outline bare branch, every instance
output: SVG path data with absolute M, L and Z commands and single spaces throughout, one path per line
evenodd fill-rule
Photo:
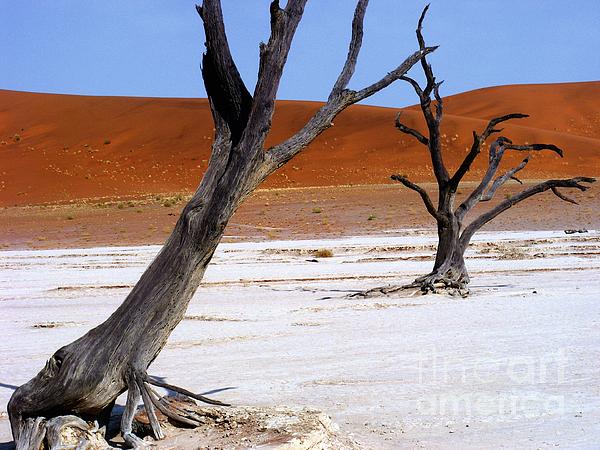
M 576 205 L 580 204 L 578 202 L 563 194 L 555 187 L 552 187 L 551 189 L 554 194 L 561 199 L 569 203 L 571 203 Z
M 563 157 L 563 150 L 553 144 L 540 144 L 520 145 L 516 145 L 510 144 L 505 146 L 506 149 L 521 151 L 533 151 L 550 150 L 556 153 L 561 157 Z
M 457 217 L 462 220 L 467 212 L 475 206 L 479 201 L 483 201 L 491 199 L 498 188 L 511 177 L 528 163 L 528 158 L 515 169 L 515 172 L 510 171 L 504 176 L 496 180 L 488 192 L 492 196 L 484 200 L 484 192 L 494 176 L 498 168 L 505 151 L 506 150 L 531 151 L 551 150 L 558 154 L 562 157 L 563 153 L 561 149 L 552 144 L 545 144 L 515 145 L 508 139 L 504 137 L 498 137 L 490 147 L 489 154 L 489 165 L 485 175 L 481 182 L 478 186 L 462 204 L 456 210 Z
M 569 179 L 550 180 L 540 183 L 524 190 L 500 203 L 494 208 L 480 216 L 467 226 L 462 233 L 460 238 L 461 244 L 465 249 L 474 233 L 487 223 L 514 205 L 534 195 L 548 190 L 552 190 L 556 194 L 558 187 L 567 188 L 573 188 L 581 191 L 585 191 L 591 187 L 580 183 L 594 183 L 597 179 L 588 177 L 577 177 Z M 569 202 L 573 202 L 572 200 L 559 193 L 559 198 Z
M 396 117 L 395 124 L 396 128 L 397 128 L 402 132 L 410 135 L 414 137 L 421 143 L 426 146 L 428 146 L 429 140 L 418 131 L 403 124 L 402 124 L 400 120 L 402 112 L 399 112 Z
M 399 182 L 410 189 L 415 191 L 419 193 L 426 207 L 428 212 L 437 220 L 439 219 L 439 215 L 428 194 L 425 189 L 418 185 L 412 182 L 405 177 L 401 175 L 392 175 L 391 179 Z
M 520 119 L 529 117 L 529 115 L 520 113 L 512 113 L 506 115 L 494 118 L 491 119 L 488 124 L 482 135 L 484 137 L 484 141 L 491 134 L 494 132 L 500 132 L 503 130 L 493 128 L 500 123 L 510 120 L 515 119 Z
M 318 135 L 331 126 L 333 120 L 338 114 L 349 106 L 374 94 L 400 78 L 425 54 L 434 51 L 436 47 L 428 47 L 425 52 L 418 51 L 409 56 L 393 71 L 389 73 L 380 80 L 359 91 L 344 90 L 339 95 L 329 99 L 327 103 L 319 109 L 300 131 L 290 138 L 267 151 L 265 156 L 267 165 L 266 174 L 270 173 L 283 165 L 315 139 Z
M 417 36 L 418 42 L 421 48 L 425 48 L 425 42 L 422 33 L 422 26 L 427 12 L 431 4 L 427 4 L 424 8 L 422 12 L 418 21 L 418 24 L 416 32 Z
M 499 137 L 490 145 L 489 154 L 489 163 L 485 174 L 480 183 L 471 193 L 459 206 L 456 210 L 455 213 L 459 221 L 462 221 L 467 212 L 473 208 L 481 199 L 485 190 L 496 174 L 505 150 L 504 146 L 508 140 L 503 137 Z
M 427 47 L 424 49 L 416 52 L 408 58 L 400 65 L 380 80 L 365 88 L 355 93 L 355 103 L 364 99 L 378 92 L 388 86 L 395 81 L 400 79 L 403 75 L 407 73 L 410 68 L 423 57 L 436 50 L 439 46 L 434 46 L 432 47 Z
M 427 80 L 427 85 L 424 91 L 424 96 L 428 98 L 435 84 L 435 80 L 431 66 L 427 61 L 424 56 L 421 60 L 421 64 L 425 75 Z M 424 50 L 426 46 L 424 38 L 422 32 L 422 28 L 425 17 L 430 5 L 431 4 L 427 4 L 423 10 L 419 19 L 418 24 L 416 31 L 417 39 L 421 50 Z
M 302 17 L 307 0 L 289 0 L 284 10 L 279 7 L 279 1 L 273 0 L 270 8 L 271 18 L 271 33 L 267 44 L 261 43 L 260 48 L 259 69 L 257 82 L 254 91 L 254 101 L 246 129 L 257 135 L 260 147 L 270 126 L 275 103 L 275 97 L 295 32 Z
M 160 387 L 174 391 L 178 393 L 189 397 L 205 403 L 214 405 L 223 406 L 229 406 L 231 405 L 215 400 L 214 400 L 198 394 L 196 394 L 183 388 L 160 381 L 147 375 L 144 379 L 144 381 L 152 385 Z
M 478 135 L 474 130 L 473 135 L 473 143 L 469 152 L 450 181 L 450 183 L 455 190 L 458 185 L 471 166 L 471 165 L 481 151 L 481 147 L 482 145 L 492 133 L 497 133 L 502 131 L 502 129 L 496 129 L 495 126 L 503 122 L 513 119 L 519 119 L 529 117 L 528 115 L 519 113 L 513 113 L 491 119 L 481 135 Z
M 497 191 L 504 183 L 510 179 L 513 179 L 517 181 L 521 184 L 523 183 L 521 181 L 514 177 L 514 174 L 521 170 L 526 166 L 529 161 L 529 157 L 526 157 L 520 164 L 514 168 L 508 171 L 503 175 L 497 178 L 496 179 L 488 190 L 488 191 L 483 194 L 480 201 L 487 201 L 491 200 Z
M 427 144 L 429 148 L 434 174 L 441 189 L 449 181 L 449 175 L 443 161 L 440 138 L 440 124 L 442 119 L 443 103 L 439 91 L 439 86 L 442 84 L 436 82 L 431 65 L 426 61 L 426 54 L 421 59 L 421 64 L 427 83 L 424 89 L 413 79 L 407 76 L 400 78 L 412 85 L 419 98 L 421 110 L 425 119 L 428 129 L 428 133 Z M 419 48 L 423 51 L 427 48 L 425 42 L 422 31 L 423 23 L 430 5 L 427 5 L 423 10 L 418 22 L 416 32 Z M 431 96 L 432 92 L 437 101 L 435 116 L 431 109 Z
M 359 0 L 355 12 L 352 28 L 352 36 L 346 61 L 333 87 L 326 104 L 320 108 L 298 133 L 276 146 L 266 150 L 263 177 L 267 176 L 288 161 L 309 144 L 322 132 L 333 125 L 332 121 L 339 113 L 349 106 L 362 100 L 378 92 L 405 75 L 411 67 L 427 54 L 432 52 L 438 47 L 426 47 L 414 53 L 404 60 L 401 64 L 378 81 L 358 91 L 345 89 L 353 74 L 360 49 L 363 33 L 363 22 L 368 0 Z
M 366 10 L 368 4 L 368 0 L 359 0 L 356 7 L 352 24 L 352 35 L 347 57 L 343 68 L 330 94 L 329 98 L 339 95 L 347 86 L 354 73 L 359 52 L 362 44 L 363 32 L 363 23 Z
M 238 139 L 246 124 L 252 103 L 252 98 L 241 77 L 231 54 L 225 31 L 221 6 L 219 0 L 204 0 L 202 7 L 197 4 L 196 9 L 203 22 L 206 40 L 206 51 L 202 59 L 202 73 L 207 93 L 210 101 L 211 109 L 217 129 L 224 127 L 228 128 L 234 141 Z
M 443 82 L 444 81 L 440 81 L 440 82 L 434 84 L 433 92 L 436 100 L 436 114 L 435 119 L 438 124 L 440 123 L 442 118 L 443 112 L 443 100 L 439 93 L 439 88 Z
M 412 86 L 416 93 L 419 98 L 420 99 L 421 99 L 423 95 L 423 91 L 417 81 L 412 78 L 405 75 L 405 76 L 400 77 L 399 79 L 407 82 L 412 85 Z

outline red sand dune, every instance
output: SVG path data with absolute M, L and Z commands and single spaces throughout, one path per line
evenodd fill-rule
M 0 206 L 35 204 L 96 197 L 123 197 L 157 193 L 189 191 L 196 187 L 207 165 L 213 133 L 212 120 L 206 99 L 175 99 L 77 96 L 0 91 Z M 443 124 L 445 157 L 449 166 L 455 169 L 470 147 L 472 130 L 482 130 L 489 118 L 511 112 L 529 113 L 531 117 L 507 125 L 503 134 L 517 143 L 533 142 L 554 143 L 565 150 L 565 159 L 552 153 L 536 155 L 521 177 L 532 179 L 549 177 L 600 174 L 600 82 L 505 86 L 482 89 L 445 98 L 446 112 Z M 323 133 L 309 148 L 266 181 L 264 187 L 292 187 L 349 184 L 371 184 L 388 183 L 391 173 L 408 173 L 415 181 L 432 180 L 426 149 L 395 129 L 393 124 L 397 109 L 355 105 L 340 115 L 332 128 Z M 288 137 L 301 127 L 320 104 L 315 102 L 279 101 L 267 145 L 272 145 Z M 408 126 L 423 128 L 417 107 L 404 109 L 403 120 Z M 469 176 L 472 180 L 483 172 L 487 158 L 482 154 Z M 506 165 L 518 162 L 524 154 L 506 157 Z

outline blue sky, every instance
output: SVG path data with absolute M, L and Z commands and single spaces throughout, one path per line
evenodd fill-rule
M 120 95 L 166 97 L 205 97 L 199 66 L 204 39 L 201 23 L 194 9 L 194 2 L 185 0 L 0 0 L 0 59 L 0 88 L 26 91 L 102 95 Z M 427 43 L 442 45 L 431 59 L 438 79 L 444 79 L 443 95 L 494 85 L 518 83 L 538 83 L 600 80 L 600 0 L 433 0 L 425 27 Z M 325 100 L 346 55 L 354 0 L 309 0 L 304 17 L 296 36 L 278 95 L 282 99 Z M 365 39 L 352 87 L 359 88 L 379 78 L 417 48 L 413 30 L 425 1 L 405 0 L 371 0 L 365 23 Z M 230 44 L 239 68 L 251 91 L 256 78 L 259 41 L 268 39 L 268 0 L 222 0 Z M 401 106 L 416 102 L 408 85 L 397 84 L 365 102 L 388 106 Z

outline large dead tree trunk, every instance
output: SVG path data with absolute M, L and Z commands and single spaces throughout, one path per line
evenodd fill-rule
M 327 101 L 298 133 L 275 147 L 264 149 L 264 142 L 271 125 L 276 93 L 292 40 L 307 0 L 289 0 L 283 9 L 276 0 L 271 3 L 271 33 L 269 41 L 260 45 L 260 59 L 258 79 L 253 94 L 248 91 L 238 72 L 227 43 L 219 0 L 206 0 L 197 9 L 203 21 L 206 39 L 206 52 L 203 57 L 202 73 L 209 99 L 216 130 L 209 166 L 198 189 L 183 210 L 171 236 L 119 308 L 104 322 L 76 341 L 59 349 L 37 376 L 16 390 L 10 400 L 8 408 L 13 435 L 18 449 L 38 449 L 64 426 L 87 427 L 85 421 L 97 420 L 100 426 L 105 425 L 117 397 L 128 390 L 127 403 L 120 428 L 126 443 L 133 447 L 146 445 L 132 431 L 132 420 L 138 401 L 143 400 L 156 440 L 164 436 L 155 415 L 155 408 L 175 421 L 191 426 L 197 425 L 200 419 L 164 402 L 151 386 L 165 387 L 201 401 L 221 405 L 221 403 L 160 382 L 147 375 L 147 370 L 164 346 L 171 332 L 183 318 L 188 304 L 199 285 L 229 220 L 242 201 L 270 174 L 288 161 L 331 125 L 337 114 L 350 105 L 368 97 L 400 78 L 417 62 L 436 48 L 423 46 L 377 82 L 358 91 L 346 89 L 355 67 L 362 40 L 363 20 L 368 0 L 359 0 L 355 11 L 350 46 L 346 61 Z
M 485 142 L 492 134 L 502 132 L 495 127 L 504 121 L 529 117 L 525 114 L 513 113 L 491 119 L 481 135 L 473 131 L 473 143 L 469 152 L 455 173 L 451 177 L 444 163 L 440 139 L 440 126 L 443 116 L 443 101 L 439 93 L 441 82 L 437 82 L 427 58 L 423 56 L 420 61 L 426 84 L 424 88 L 414 79 L 407 76 L 400 77 L 412 86 L 418 97 L 420 106 L 427 128 L 426 134 L 402 124 L 400 112 L 396 119 L 396 126 L 400 131 L 413 137 L 428 149 L 439 192 L 437 206 L 435 206 L 426 190 L 402 175 L 391 175 L 392 179 L 417 192 L 421 197 L 427 210 L 437 223 L 438 243 L 434 266 L 430 273 L 418 278 L 410 285 L 379 287 L 351 295 L 358 296 L 384 295 L 408 288 L 418 288 L 425 292 L 435 292 L 442 289 L 454 294 L 466 295 L 469 277 L 464 258 L 464 254 L 474 233 L 507 209 L 536 194 L 550 190 L 561 199 L 571 203 L 577 203 L 557 190 L 557 188 L 572 188 L 584 191 L 590 187 L 580 183 L 592 183 L 596 179 L 587 177 L 544 181 L 507 198 L 491 210 L 474 219 L 465 227 L 466 214 L 478 203 L 491 200 L 502 185 L 511 179 L 521 182 L 514 176 L 530 162 L 527 156 L 519 165 L 496 177 L 503 155 L 507 150 L 530 151 L 550 150 L 562 157 L 564 151 L 552 144 L 514 145 L 510 139 L 500 136 L 489 147 L 488 168 L 480 183 L 459 206 L 455 206 L 456 194 L 460 183 L 481 151 Z M 420 49 L 426 48 L 422 30 L 423 21 L 429 6 L 426 6 L 420 18 L 416 32 Z

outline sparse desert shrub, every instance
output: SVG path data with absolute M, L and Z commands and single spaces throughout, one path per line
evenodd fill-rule
M 314 256 L 318 258 L 325 258 L 332 257 L 333 255 L 333 251 L 329 249 L 323 248 L 321 249 L 319 249 L 314 252 Z
M 173 206 L 174 203 L 173 203 L 171 199 L 167 199 L 162 203 L 163 207 L 169 207 Z
M 67 215 L 66 218 L 68 220 L 74 220 L 74 216 L 72 215 Z
M 109 139 L 105 139 L 103 143 L 104 145 L 108 145 L 111 144 L 111 140 Z
M 377 218 L 374 214 L 370 214 L 367 219 L 369 221 L 375 220 Z
M 125 204 L 122 202 L 121 202 L 117 204 L 117 208 L 119 209 L 123 209 L 125 208 Z
M 15 142 L 19 142 L 21 140 L 21 136 L 19 134 L 15 134 L 13 137 L 13 139 Z
M 314 214 L 318 214 L 322 213 L 322 208 L 318 207 L 314 207 L 312 210 L 313 215 Z

